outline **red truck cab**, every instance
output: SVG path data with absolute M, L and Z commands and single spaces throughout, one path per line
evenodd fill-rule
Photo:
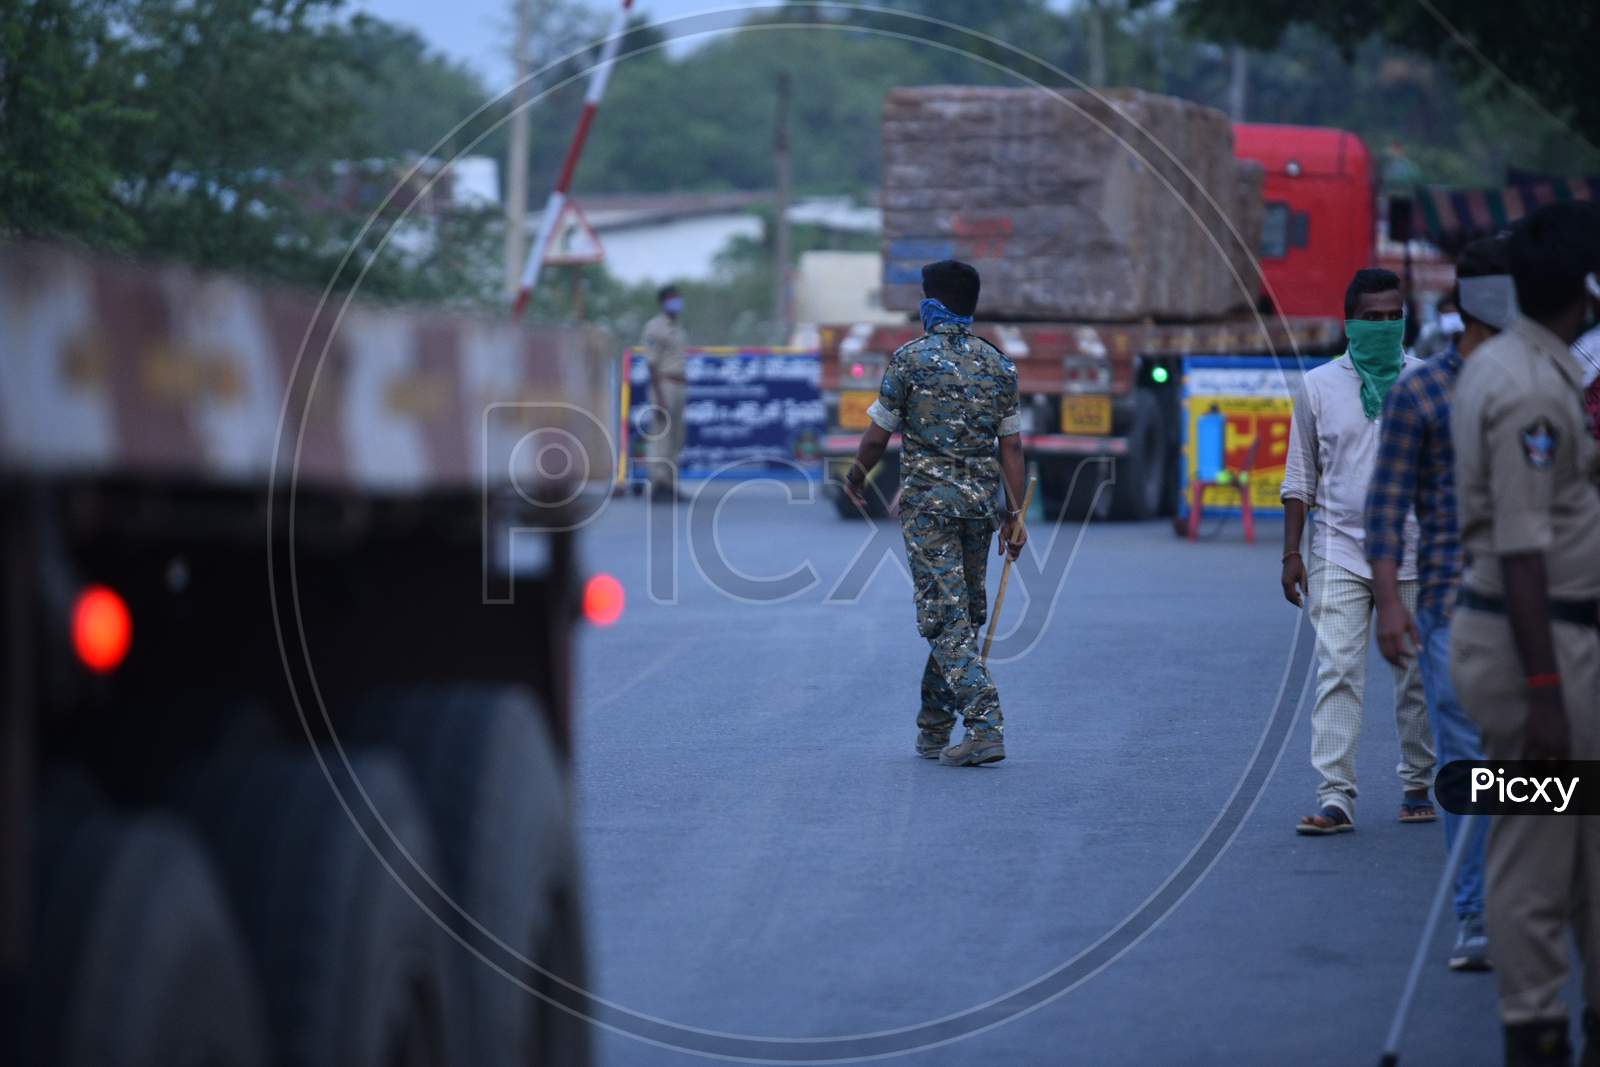
M 1265 278 L 1264 292 L 1279 313 L 1290 316 L 1341 316 L 1343 294 L 1353 272 L 1375 263 L 1376 206 L 1372 156 L 1359 137 L 1347 131 L 1286 125 L 1241 123 L 1234 126 L 1235 157 L 1261 162 L 1265 169 L 1263 193 L 1265 212 L 1259 255 Z

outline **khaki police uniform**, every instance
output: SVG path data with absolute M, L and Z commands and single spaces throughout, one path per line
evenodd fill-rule
M 1475 351 L 1462 370 L 1451 414 L 1462 539 L 1467 561 L 1451 642 L 1452 677 L 1464 708 L 1480 727 L 1489 760 L 1522 758 L 1527 702 L 1525 676 L 1504 610 L 1500 556 L 1535 552 L 1543 554 L 1552 602 L 1552 628 L 1573 759 L 1600 760 L 1600 632 L 1595 615 L 1600 594 L 1600 458 L 1585 420 L 1581 369 L 1565 344 L 1546 328 L 1520 315 L 1510 327 Z M 1567 1013 L 1560 997 L 1568 975 L 1567 938 L 1569 915 L 1585 963 L 1585 999 L 1590 1008 L 1600 1011 L 1600 816 L 1495 816 L 1488 843 L 1487 924 L 1499 988 L 1502 1019 L 1508 1025 L 1561 1018 Z
M 650 319 L 643 330 L 642 345 L 650 367 L 652 402 L 666 414 L 666 427 L 649 440 L 649 476 L 653 485 L 670 489 L 675 482 L 676 466 L 685 443 L 686 427 L 684 415 L 687 390 L 686 370 L 687 344 L 686 331 L 678 321 L 662 312 Z

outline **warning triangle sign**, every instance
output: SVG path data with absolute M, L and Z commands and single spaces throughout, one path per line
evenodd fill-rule
M 563 206 L 554 226 L 544 261 L 548 265 L 581 265 L 601 262 L 604 258 L 604 251 L 597 235 L 574 201 L 569 200 Z

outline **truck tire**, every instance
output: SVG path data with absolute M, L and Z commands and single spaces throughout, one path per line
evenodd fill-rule
M 61 806 L 46 799 L 37 838 L 37 895 L 23 1062 L 44 1067 L 200 1067 L 260 1067 L 267 1063 L 267 1035 L 250 961 L 203 849 L 176 819 L 163 815 L 117 816 L 100 807 L 84 811 L 78 794 Z
M 355 780 L 384 817 L 380 826 L 332 753 L 326 759 L 339 793 L 310 754 L 284 750 L 215 759 L 178 785 L 177 801 L 192 817 L 218 860 L 264 986 L 267 1019 L 277 1043 L 277 1063 L 299 1067 L 430 1067 L 446 1063 L 442 1023 L 450 990 L 444 972 L 441 931 L 371 852 L 362 832 L 397 873 L 410 868 L 385 827 L 425 871 L 433 863 L 430 833 L 403 768 L 390 758 L 357 752 L 350 754 Z M 359 833 L 341 803 L 341 795 L 362 827 Z
M 565 773 L 536 698 L 515 687 L 458 685 L 420 688 L 375 700 L 352 717 L 345 736 L 393 748 L 412 771 L 439 844 L 439 880 L 465 915 L 447 907 L 448 921 L 456 933 L 517 979 L 582 1011 L 584 997 L 567 989 L 558 978 L 582 990 L 586 985 L 579 889 Z M 580 1066 L 589 1062 L 589 1024 L 519 987 L 466 948 L 454 945 L 450 954 L 462 993 L 450 1030 L 466 1039 L 458 1062 L 497 1067 L 528 1064 Z M 496 938 L 556 977 L 528 968 L 495 942 Z
M 1167 430 L 1163 447 L 1164 474 L 1160 515 L 1174 518 L 1178 516 L 1180 499 L 1182 492 L 1182 445 L 1180 429 L 1185 418 L 1176 390 L 1169 388 L 1161 398 L 1160 412 Z
M 881 519 L 889 516 L 888 505 L 894 502 L 900 488 L 900 457 L 898 453 L 886 453 L 880 462 L 878 473 L 866 492 L 867 503 L 866 518 Z M 849 519 L 860 519 L 862 514 L 844 493 L 841 487 L 834 487 L 834 503 L 839 516 Z
M 1179 512 L 1179 501 L 1182 491 L 1181 447 L 1178 441 L 1169 441 L 1165 447 L 1165 474 L 1162 493 L 1162 503 L 1159 515 L 1176 519 Z
M 1045 522 L 1109 518 L 1111 513 L 1112 486 L 1102 484 L 1111 477 L 1111 467 L 1108 461 L 1092 458 L 1055 457 L 1039 460 L 1040 492 Z
M 1112 518 L 1124 520 L 1144 520 L 1160 514 L 1167 477 L 1166 434 L 1158 398 L 1148 389 L 1137 389 L 1134 395 L 1134 414 L 1128 437 L 1128 453 L 1116 462 L 1116 481 L 1112 494 Z

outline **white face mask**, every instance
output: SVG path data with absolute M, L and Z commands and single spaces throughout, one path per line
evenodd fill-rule
M 1464 334 L 1465 324 L 1459 312 L 1448 312 L 1440 315 L 1438 319 L 1438 326 L 1441 332 L 1449 336 Z
M 1485 275 L 1462 278 L 1458 280 L 1459 308 L 1485 324 L 1496 329 L 1503 329 L 1511 324 L 1517 309 L 1513 280 L 1509 274 Z
M 1587 389 L 1600 375 L 1600 326 L 1596 326 L 1580 336 L 1571 346 L 1571 350 L 1584 372 L 1584 388 Z

